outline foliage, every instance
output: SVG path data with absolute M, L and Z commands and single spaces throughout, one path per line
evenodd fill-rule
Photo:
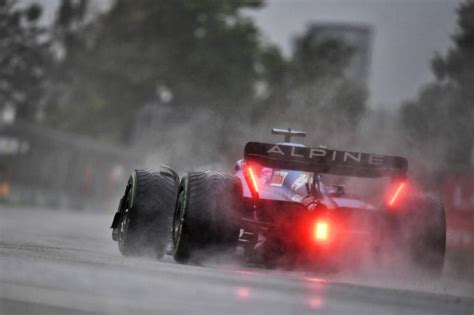
M 48 43 L 44 35 L 44 30 L 37 24 L 42 13 L 40 5 L 32 4 L 27 7 L 20 7 L 10 0 L 0 0 L 0 109 L 9 106 L 16 109 L 17 118 L 25 120 L 34 120 L 39 112 L 45 94 L 47 69 L 49 65 L 49 56 Z
M 57 72 L 71 75 L 62 81 L 68 82 L 68 89 L 50 110 L 51 119 L 63 127 L 68 127 L 66 117 L 71 108 L 87 106 L 87 110 L 79 110 L 70 129 L 77 130 L 81 125 L 88 126 L 87 132 L 108 137 L 122 142 L 130 132 L 131 117 L 147 103 L 155 103 L 159 100 L 169 102 L 176 112 L 185 115 L 201 107 L 209 108 L 215 111 L 237 111 L 252 101 L 254 94 L 253 84 L 258 77 L 254 65 L 260 54 L 257 29 L 251 21 L 241 16 L 238 10 L 248 7 L 260 7 L 260 1 L 209 0 L 205 1 L 153 1 L 147 0 L 131 1 L 117 0 L 111 9 L 97 19 L 94 24 L 83 27 L 80 32 L 86 31 L 93 35 L 86 38 L 77 37 L 83 45 L 68 50 Z M 90 120 L 91 116 L 100 117 L 96 124 Z M 57 23 L 60 30 L 70 22 Z M 162 91 L 166 91 L 166 96 L 163 100 Z
M 366 109 L 367 94 L 365 83 L 351 81 L 344 75 L 354 53 L 354 48 L 339 38 L 322 36 L 309 27 L 306 32 L 296 38 L 292 58 L 287 62 L 285 71 L 280 71 L 279 75 L 285 79 L 279 82 L 276 94 L 271 98 L 272 102 L 277 102 L 278 106 L 269 107 L 268 119 L 270 124 L 278 123 L 279 125 L 296 127 L 312 131 L 310 135 L 310 141 L 334 145 L 346 146 L 354 135 L 355 130 Z
M 347 130 L 351 134 L 365 109 L 366 97 L 365 87 L 346 79 L 344 73 L 354 49 L 340 40 L 332 38 L 320 38 L 310 30 L 297 38 L 294 53 L 290 58 L 284 58 L 278 48 L 265 42 L 253 21 L 242 13 L 242 9 L 257 9 L 262 7 L 262 1 L 231 0 L 177 1 L 160 0 L 114 1 L 112 6 L 101 14 L 91 16 L 88 0 L 62 0 L 54 28 L 54 42 L 60 54 L 52 73 L 55 83 L 51 91 L 46 123 L 62 129 L 98 137 L 106 141 L 143 143 L 149 146 L 165 146 L 175 156 L 185 156 L 183 147 L 174 145 L 177 135 L 186 135 L 184 141 L 194 155 L 216 152 L 228 156 L 235 143 L 248 136 L 247 131 L 263 125 L 300 126 L 314 131 L 315 120 L 324 134 L 333 134 L 336 128 Z M 201 148 L 189 144 L 189 136 L 205 136 L 214 147 Z M 146 124 L 158 134 L 134 135 L 133 130 L 146 129 Z
M 473 139 L 474 131 L 474 7 L 474 1 L 468 0 L 461 4 L 458 10 L 458 29 L 453 38 L 454 47 L 444 56 L 437 54 L 433 60 L 432 68 L 437 80 L 423 89 L 416 100 L 405 104 L 402 108 L 402 121 L 407 129 L 410 141 L 422 150 L 437 155 L 445 164 L 448 168 L 457 166 L 464 167 L 470 164 L 472 149 L 474 145 Z

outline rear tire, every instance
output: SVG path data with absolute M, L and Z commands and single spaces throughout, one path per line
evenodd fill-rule
M 235 176 L 219 172 L 189 172 L 187 176 L 183 178 L 180 185 L 175 213 L 173 220 L 172 238 L 173 242 L 173 255 L 176 262 L 187 263 L 192 259 L 196 261 L 200 260 L 200 255 L 205 255 L 216 251 L 221 252 L 236 247 L 240 229 L 239 222 L 243 207 L 242 188 L 240 180 Z
M 399 220 L 398 237 L 404 240 L 400 245 L 407 249 L 408 255 L 411 262 L 421 269 L 420 271 L 433 275 L 441 275 L 444 264 L 446 245 L 446 220 L 444 207 L 440 199 L 434 195 L 422 194 L 413 194 L 407 198 L 403 211 L 404 213 Z
M 126 191 L 121 204 L 118 227 L 117 239 L 120 252 L 125 256 L 151 256 L 159 258 L 164 256 L 166 247 L 169 241 L 169 234 L 176 198 L 177 185 L 174 178 L 168 174 L 150 170 L 137 170 L 132 173 L 128 182 Z

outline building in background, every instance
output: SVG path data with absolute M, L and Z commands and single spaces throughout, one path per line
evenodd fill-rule
M 350 65 L 347 70 L 346 74 L 348 78 L 357 81 L 367 84 L 369 79 L 373 31 L 369 25 L 360 24 L 344 23 L 320 22 L 315 22 L 310 27 L 310 32 L 314 33 L 316 39 L 334 38 L 339 39 L 344 41 L 355 49 Z

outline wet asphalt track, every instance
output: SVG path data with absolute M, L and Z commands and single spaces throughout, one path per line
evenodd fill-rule
M 469 315 L 474 314 L 474 285 L 470 281 L 453 280 L 446 276 L 439 280 L 417 280 L 413 278 L 396 281 L 362 274 L 357 276 L 326 275 L 298 272 L 268 271 L 221 264 L 203 267 L 178 265 L 168 258 L 161 262 L 145 259 L 126 258 L 119 255 L 116 244 L 111 241 L 108 227 L 112 214 L 95 214 L 91 212 L 74 212 L 34 209 L 12 209 L 0 208 L 0 314 L 232 314 L 464 314 Z

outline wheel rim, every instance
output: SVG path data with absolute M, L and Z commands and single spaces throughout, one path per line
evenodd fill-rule
M 125 209 L 125 210 L 120 223 L 118 237 L 119 244 L 121 244 L 123 245 L 126 239 L 129 226 L 130 222 L 129 215 L 128 216 L 129 209 Z
M 180 192 L 178 199 L 178 201 L 175 213 L 173 220 L 173 242 L 175 246 L 178 244 L 178 241 L 181 234 L 183 222 L 184 220 L 184 210 L 182 206 L 182 202 L 183 194 L 185 192 Z
M 123 247 L 126 241 L 127 236 L 130 223 L 129 210 L 130 212 L 130 190 L 134 189 L 133 185 L 129 186 L 133 183 L 131 183 L 133 177 L 131 177 L 127 185 L 124 197 L 126 201 L 122 208 L 120 209 L 122 213 L 121 218 L 119 225 L 118 232 L 118 241 L 119 247 Z

